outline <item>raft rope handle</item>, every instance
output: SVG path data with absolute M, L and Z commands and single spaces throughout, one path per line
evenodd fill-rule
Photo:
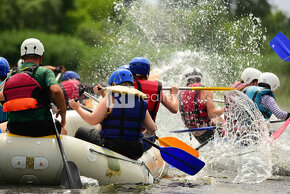
M 90 148 L 89 151 L 93 153 L 93 152 L 96 153 L 109 157 L 115 159 L 121 160 L 126 162 L 130 162 L 134 164 L 140 165 L 141 166 L 145 166 L 145 168 L 149 171 L 147 172 L 151 172 L 149 168 L 147 166 L 143 161 L 141 162 L 137 162 L 130 160 L 125 159 L 114 156 L 101 152 L 97 151 L 92 148 Z

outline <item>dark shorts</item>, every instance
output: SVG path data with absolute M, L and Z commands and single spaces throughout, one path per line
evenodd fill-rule
M 48 121 L 44 121 L 26 122 L 12 122 L 14 123 L 8 122 L 7 124 L 7 128 L 9 131 L 11 133 L 24 136 L 37 137 L 45 136 L 50 135 L 55 135 L 55 128 L 53 122 L 54 121 L 50 121 L 46 120 Z M 59 121 L 56 121 L 56 125 L 59 132 L 60 134 L 61 129 L 61 125 Z
M 104 147 L 121 154 L 127 157 L 132 159 L 136 159 L 140 158 L 143 154 L 143 145 L 142 141 L 134 140 L 111 139 L 101 137 L 100 130 L 95 129 L 91 129 L 84 127 L 79 127 L 75 135 L 75 137 L 94 144 Z

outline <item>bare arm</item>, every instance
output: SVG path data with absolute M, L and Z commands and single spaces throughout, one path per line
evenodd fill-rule
M 206 104 L 208 116 L 211 119 L 218 117 L 222 115 L 224 111 L 224 107 L 219 109 L 216 108 L 213 101 L 213 92 L 209 91 L 202 91 L 202 96 L 201 98 L 205 100 L 206 100 Z
M 5 101 L 4 95 L 3 92 L 3 88 L 0 93 L 0 101 Z
M 146 129 L 146 131 L 144 133 L 145 137 L 153 136 L 156 130 L 157 130 L 157 126 L 156 125 L 152 119 L 147 109 L 146 113 L 145 120 L 144 118 L 143 124 Z
M 176 86 L 172 86 L 171 90 L 170 91 L 170 96 L 172 97 L 166 97 L 168 96 L 164 95 L 163 91 L 161 91 L 161 95 L 160 100 L 161 98 L 161 103 L 171 112 L 176 114 L 178 111 L 178 107 L 179 105 L 177 97 L 178 89 Z
M 107 113 L 106 101 L 107 97 L 104 97 L 97 106 L 95 110 L 91 113 L 90 113 L 86 111 L 80 107 L 80 103 L 78 102 L 73 101 L 75 100 L 70 100 L 69 103 L 70 107 L 78 112 L 78 113 L 82 118 L 84 120 L 89 124 L 91 125 L 95 125 L 103 121 Z
M 52 95 L 52 97 L 55 103 L 59 110 L 57 114 L 57 117 L 59 113 L 61 116 L 61 124 L 63 128 L 65 126 L 66 118 L 66 106 L 63 92 L 59 85 L 55 84 L 54 84 L 50 86 L 50 91 Z

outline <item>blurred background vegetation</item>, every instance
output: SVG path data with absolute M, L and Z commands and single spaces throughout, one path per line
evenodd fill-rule
M 51 65 L 56 66 L 65 65 L 67 69 L 77 71 L 85 82 L 90 82 L 99 81 L 107 77 L 103 73 L 107 71 L 106 64 L 108 61 L 116 67 L 129 62 L 129 60 L 145 48 L 136 48 L 137 52 L 122 56 L 122 51 L 119 52 L 120 57 L 108 57 L 108 55 L 116 55 L 116 51 L 113 52 L 114 42 L 118 42 L 118 34 L 124 27 L 129 28 L 134 28 L 129 25 L 125 26 L 124 19 L 122 12 L 127 10 L 130 5 L 136 1 L 132 0 L 28 0 L 0 0 L 0 55 L 6 58 L 9 62 L 11 66 L 14 66 L 20 58 L 20 46 L 23 40 L 30 37 L 34 37 L 40 39 L 45 46 L 45 56 L 44 61 L 45 65 Z M 260 19 L 264 34 L 268 43 L 278 32 L 282 32 L 288 37 L 290 37 L 290 18 L 280 11 L 273 11 L 273 9 L 267 0 L 220 0 L 220 3 L 224 5 L 227 9 L 226 16 L 228 21 L 220 20 L 220 25 L 226 27 L 234 23 L 239 19 L 240 21 L 251 14 L 255 17 Z M 281 87 L 277 93 L 282 100 L 280 104 L 290 106 L 288 99 L 290 94 L 290 88 L 287 83 L 287 79 L 290 74 L 290 64 L 283 62 L 269 46 L 261 48 L 261 54 L 264 55 L 262 65 L 258 68 L 262 71 L 271 71 L 279 75 L 281 82 Z M 171 6 L 175 6 L 175 4 L 182 4 L 186 7 L 194 7 L 199 0 L 186 0 L 182 1 L 172 0 Z M 195 39 L 189 36 L 187 42 L 195 42 L 195 45 L 202 45 L 206 48 L 206 38 Z M 214 25 L 209 29 L 205 30 L 201 28 L 199 34 L 212 33 L 215 29 Z M 139 40 L 136 40 L 126 45 L 133 48 L 138 44 Z M 118 9 L 117 3 L 124 3 L 122 9 Z M 154 61 L 157 56 L 152 54 L 150 59 Z M 158 53 L 165 56 L 167 53 L 160 50 Z M 148 48 L 153 54 L 155 48 Z M 191 16 L 199 13 L 192 11 Z M 170 42 L 172 38 L 171 35 L 167 41 Z M 166 48 L 166 40 L 162 42 Z M 162 34 L 163 39 L 167 37 Z M 105 61 L 103 55 L 107 56 Z M 99 73 L 94 74 L 95 70 Z

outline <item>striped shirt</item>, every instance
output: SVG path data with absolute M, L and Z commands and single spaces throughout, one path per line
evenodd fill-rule
M 283 111 L 279 108 L 277 103 L 273 97 L 269 95 L 263 95 L 261 98 L 260 104 L 266 109 L 270 110 L 277 118 L 282 120 L 286 120 L 288 116 L 288 113 L 284 111 Z

